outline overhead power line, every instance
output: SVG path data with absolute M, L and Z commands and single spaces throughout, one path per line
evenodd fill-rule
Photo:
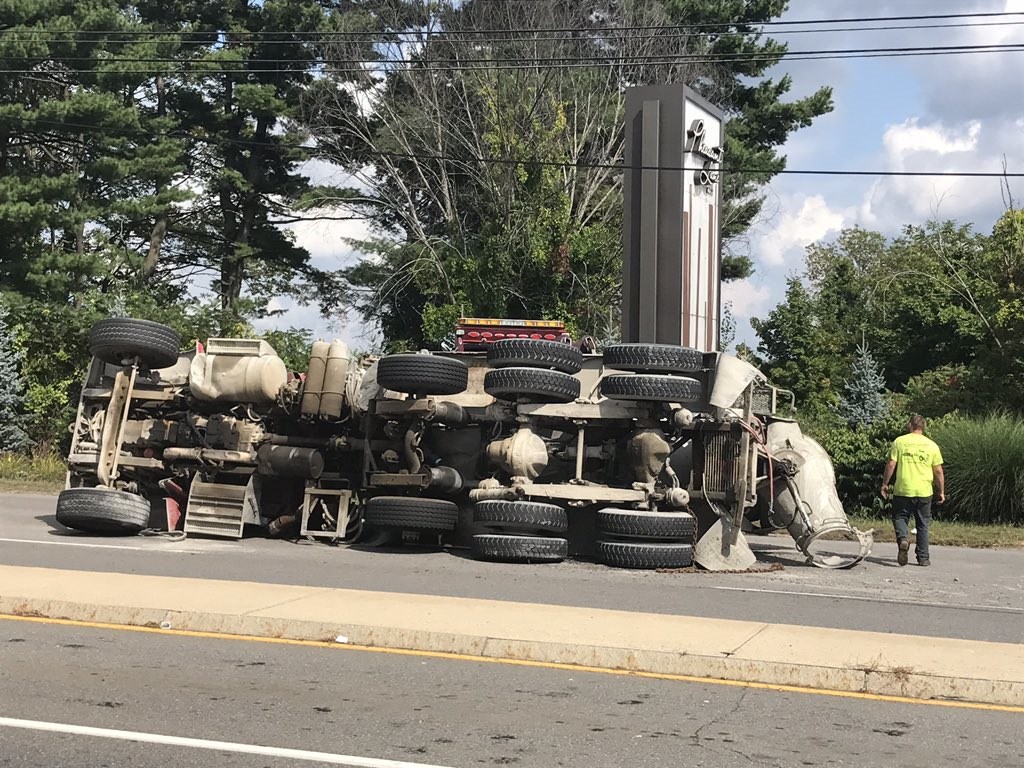
M 242 39 L 252 38 L 262 46 L 291 45 L 312 45 L 333 42 L 373 45 L 381 43 L 414 44 L 432 37 L 454 39 L 478 34 L 475 30 L 423 29 L 386 33 L 345 33 L 345 38 L 339 37 L 342 33 L 320 32 L 248 32 L 239 34 Z M 752 33 L 696 30 L 683 26 L 646 27 L 647 31 L 639 33 L 628 27 L 581 28 L 574 31 L 578 36 L 568 40 L 585 42 L 588 38 L 646 40 L 688 39 L 695 37 L 745 37 Z M 772 30 L 770 34 L 774 37 L 787 35 L 958 29 L 1017 26 L 1024 25 L 1024 18 L 1010 21 L 962 22 L 947 24 L 915 24 L 880 26 L 853 26 L 823 27 L 815 29 Z M 53 35 L 19 31 L 6 34 L 0 33 L 0 41 L 66 43 L 93 44 L 109 42 L 110 32 L 89 32 L 80 34 L 60 33 Z M 523 29 L 489 30 L 496 39 L 485 42 L 557 42 L 566 40 L 565 33 L 548 37 L 549 29 Z M 135 31 L 132 36 L 115 40 L 122 45 L 134 45 L 160 43 L 159 35 L 215 37 L 217 32 L 157 32 Z M 273 35 L 290 36 L 290 39 L 262 39 Z
M 463 65 L 517 63 L 533 65 L 545 65 L 549 63 L 597 63 L 629 64 L 633 62 L 682 63 L 750 62 L 771 61 L 778 59 L 818 57 L 838 58 L 857 55 L 867 55 L 927 53 L 938 54 L 966 52 L 1007 52 L 1024 50 L 1024 43 L 998 43 L 994 44 L 869 48 L 827 49 L 787 52 L 719 54 L 689 54 L 685 53 L 594 55 L 537 56 L 474 58 L 433 57 L 419 58 L 381 58 L 367 59 L 323 57 L 310 59 L 308 65 L 354 65 L 367 64 L 381 66 L 435 64 L 465 66 Z M 187 62 L 199 65 L 234 66 L 285 64 L 308 64 L 291 58 L 246 57 L 234 61 L 187 59 L 157 56 L 153 57 L 120 57 L 114 58 L 78 57 L 60 58 L 59 62 L 84 62 L 100 66 L 124 63 L 149 63 L 154 64 Z
M 794 20 L 777 19 L 741 24 L 734 22 L 701 23 L 690 25 L 634 25 L 609 28 L 621 31 L 638 31 L 672 29 L 684 30 L 695 27 L 706 30 L 721 29 L 732 29 L 738 26 L 750 27 L 753 31 L 760 27 L 803 26 L 841 23 L 858 24 L 988 18 L 1024 17 L 1024 12 L 1003 11 L 994 12 L 878 16 L 843 18 L 825 18 Z M 577 27 L 549 27 L 545 28 L 487 28 L 456 30 L 460 33 L 480 35 L 505 34 L 512 32 L 549 33 L 572 33 L 582 31 Z M 178 36 L 182 34 L 191 34 L 197 36 L 207 36 L 223 33 L 225 30 L 154 30 L 146 34 L 166 36 Z M 263 30 L 240 33 L 251 36 L 266 36 L 295 35 L 296 30 Z M 99 34 L 112 36 L 138 34 L 138 30 L 84 30 L 90 34 Z M 365 31 L 332 31 L 322 33 L 337 37 L 366 36 Z M 23 28 L 0 30 L 0 37 L 8 33 L 24 32 Z M 603 28 L 595 26 L 587 30 L 599 31 Z
M 60 128 L 74 129 L 78 132 L 120 133 L 124 137 L 134 137 L 150 142 L 155 138 L 191 141 L 209 145 L 231 145 L 251 148 L 272 147 L 305 151 L 327 157 L 318 146 L 291 142 L 261 142 L 240 138 L 198 136 L 184 133 L 146 131 L 142 129 L 108 129 L 92 125 L 15 116 L 0 116 L 0 124 L 8 120 L 15 120 L 23 124 L 47 126 L 42 132 L 49 134 Z M 485 164 L 611 170 L 654 170 L 670 172 L 697 172 L 707 169 L 703 167 L 641 164 L 626 166 L 622 163 L 604 163 L 540 160 L 528 158 L 465 157 L 428 153 L 412 153 L 366 150 L 368 156 L 404 160 L 439 162 L 458 164 Z M 839 169 L 786 169 L 778 170 L 767 168 L 731 167 L 726 164 L 719 170 L 723 173 L 748 174 L 874 177 L 948 177 L 971 178 L 1024 178 L 1024 172 L 992 171 L 894 171 Z
M 271 58 L 243 58 L 233 61 L 163 57 L 94 59 L 84 58 L 63 60 L 89 62 L 90 68 L 62 66 L 62 62 L 41 62 L 33 67 L 0 68 L 0 74 L 35 74 L 107 76 L 135 74 L 167 74 L 175 67 L 181 67 L 180 74 L 193 76 L 272 74 L 328 71 L 333 74 L 387 74 L 395 72 L 436 72 L 516 70 L 538 67 L 551 69 L 625 68 L 644 65 L 671 65 L 737 63 L 776 63 L 780 61 L 810 61 L 877 58 L 921 57 L 1023 52 L 1024 43 L 986 45 L 909 47 L 868 49 L 826 49 L 815 51 L 756 55 L 744 54 L 714 56 L 696 55 L 651 54 L 589 57 L 585 56 L 454 59 L 450 58 L 422 59 L 312 59 L 305 61 Z M 122 71 L 113 67 L 131 64 L 164 64 L 168 66 L 129 67 Z

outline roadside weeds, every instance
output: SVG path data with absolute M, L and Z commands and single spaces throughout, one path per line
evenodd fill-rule
M 0 453 L 0 493 L 22 493 L 57 494 L 64 486 L 67 466 L 62 459 L 52 454 L 45 454 L 30 456 L 12 453 Z
M 954 521 L 949 521 L 933 518 L 929 530 L 930 544 L 938 546 L 952 546 L 972 548 L 1024 548 L 1024 526 L 1002 525 L 984 525 Z M 891 543 L 896 541 L 892 521 L 887 518 L 851 516 L 850 521 L 852 525 L 862 530 L 874 528 L 874 538 L 876 542 Z

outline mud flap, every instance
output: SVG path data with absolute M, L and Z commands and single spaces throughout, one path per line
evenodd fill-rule
M 715 571 L 738 571 L 747 570 L 755 564 L 756 559 L 741 531 L 736 529 L 729 517 L 720 517 L 701 537 L 694 547 L 694 561 L 706 570 Z

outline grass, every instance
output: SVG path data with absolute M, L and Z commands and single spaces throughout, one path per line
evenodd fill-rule
M 19 454 L 6 453 L 0 455 L 0 492 L 56 493 L 63 488 L 67 466 L 62 458 L 50 453 L 30 456 Z
M 929 529 L 930 545 L 953 546 L 976 548 L 1015 548 L 1024 547 L 1024 527 L 1004 524 L 981 524 L 958 521 L 937 520 L 933 518 Z M 874 528 L 875 532 L 874 537 L 876 542 L 896 542 L 891 518 L 851 516 L 850 521 L 852 525 L 862 530 Z
M 1009 523 L 1024 524 L 1024 421 L 1014 415 L 999 412 L 977 417 L 950 417 L 937 422 L 929 433 L 941 448 L 945 463 L 947 504 L 951 516 L 979 523 Z

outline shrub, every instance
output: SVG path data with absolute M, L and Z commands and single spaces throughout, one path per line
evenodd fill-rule
M 905 431 L 907 416 L 896 409 L 890 409 L 886 417 L 872 424 L 853 428 L 837 419 L 801 424 L 803 429 L 818 441 L 828 453 L 835 469 L 837 490 L 845 509 L 850 513 L 881 512 L 883 502 L 879 494 L 883 470 L 892 440 Z
M 1000 523 L 1024 524 L 1024 421 L 1007 413 L 996 413 L 981 417 L 950 416 L 934 423 L 927 432 L 938 443 L 943 454 L 946 477 L 947 506 L 944 517 L 979 523 Z
M 24 387 L 21 372 L 22 357 L 15 345 L 15 341 L 8 323 L 7 310 L 4 303 L 0 303 L 0 451 L 15 451 L 24 448 L 28 442 L 28 436 L 23 428 L 24 420 L 22 411 Z
M 970 371 L 962 365 L 949 365 L 926 371 L 909 379 L 905 387 L 905 394 L 908 411 L 919 413 L 927 418 L 939 417 L 951 412 L 970 410 L 974 398 Z

